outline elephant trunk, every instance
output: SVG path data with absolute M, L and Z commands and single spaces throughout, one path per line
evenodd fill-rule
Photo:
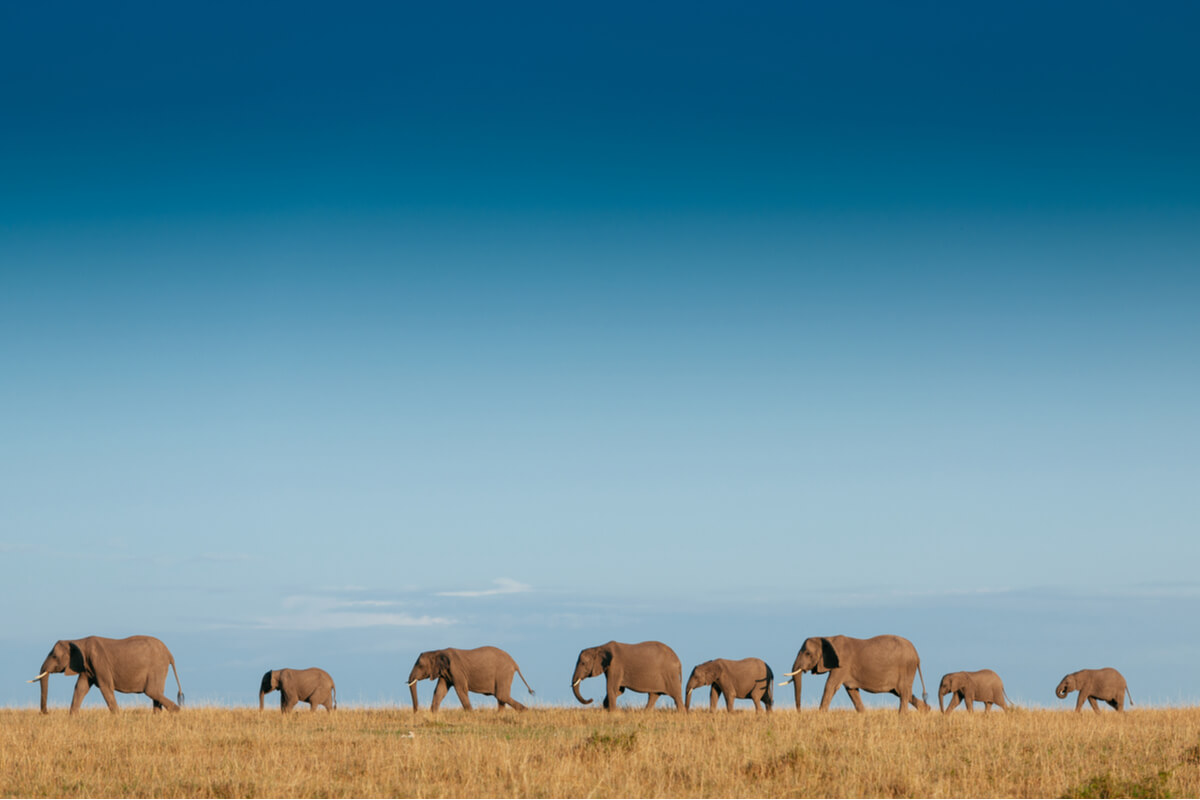
M 581 694 L 578 687 L 582 680 L 589 676 L 585 674 L 584 669 L 582 665 L 577 665 L 576 669 L 573 675 L 572 681 L 572 690 L 577 700 L 582 704 L 587 705 L 593 702 L 591 699 L 585 699 Z
M 44 714 L 48 713 L 47 699 L 48 697 L 48 674 L 44 670 L 40 678 L 40 711 Z
M 264 708 L 264 700 L 266 692 L 261 690 L 260 689 L 259 698 L 259 707 L 261 712 Z
M 798 671 L 792 676 L 794 687 L 795 707 L 797 711 L 801 711 L 801 684 L 802 672 Z
M 411 695 L 411 701 L 414 713 L 418 712 L 417 680 L 411 680 L 409 683 L 409 687 Z
M 1055 693 L 1058 698 L 1063 699 L 1067 696 L 1069 692 L 1066 687 L 1065 682 L 1061 682 L 1058 686 Z

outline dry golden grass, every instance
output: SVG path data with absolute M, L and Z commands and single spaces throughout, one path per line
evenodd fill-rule
M 33 710 L 0 710 L 0 792 L 6 796 L 185 797 L 499 796 L 652 797 L 726 796 L 1019 797 L 1200 796 L 1200 709 L 1151 709 L 1105 714 L 1019 710 L 1010 713 L 937 715 L 876 710 L 860 715 L 852 712 L 690 713 L 548 708 L 526 712 L 444 709 L 437 715 L 397 710 L 348 710 L 288 715 L 247 709 L 189 708 L 178 714 L 152 714 L 147 710 L 89 710 L 72 719 L 62 709 L 43 717 Z

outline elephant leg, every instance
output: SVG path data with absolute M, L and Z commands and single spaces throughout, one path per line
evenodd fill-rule
M 859 690 L 846 687 L 846 692 L 852 701 L 857 712 L 864 712 L 865 708 L 862 702 Z M 904 710 L 904 703 L 902 699 L 901 710 Z
M 162 691 L 147 690 L 146 693 L 154 702 L 154 710 L 159 711 L 164 708 L 173 711 L 179 711 L 178 705 L 168 699 Z
M 1122 710 L 1117 700 L 1108 700 L 1107 703 L 1115 710 Z
M 437 683 L 435 689 L 431 705 L 431 712 L 436 712 L 439 708 L 442 701 L 449 689 L 449 686 L 444 678 L 439 678 Z
M 1099 713 L 1100 710 L 1094 696 L 1089 696 L 1087 699 L 1092 709 L 1095 713 Z
M 757 692 L 752 692 L 750 696 L 754 706 L 756 714 L 762 710 L 762 705 L 760 701 L 759 696 Z
M 990 710 L 992 703 L 986 700 L 984 701 L 985 707 L 984 713 L 986 714 L 990 712 Z
M 1084 691 L 1080 690 L 1079 692 L 1075 709 L 1076 712 L 1080 712 L 1085 701 L 1086 697 Z
M 648 710 L 653 709 L 657 700 L 660 694 L 656 692 L 648 692 L 648 698 L 647 703 L 645 708 Z
M 819 710 L 824 711 L 828 709 L 835 693 L 841 686 L 841 681 L 833 679 L 832 674 L 827 680 L 824 688 L 821 701 L 819 706 Z
M 714 683 L 710 690 L 710 711 L 715 712 L 717 709 L 720 696 L 720 691 Z
M 518 711 L 523 711 L 527 710 L 525 706 L 511 697 L 510 693 L 507 691 L 502 692 L 498 690 L 496 696 L 498 703 L 498 707 L 502 709 L 505 704 Z
M 911 681 L 907 684 L 902 683 L 897 692 L 900 698 L 899 713 L 905 713 L 909 704 L 912 700 Z
M 69 713 L 73 714 L 77 713 L 85 696 L 91 687 L 92 684 L 89 678 L 84 674 L 80 674 L 75 687 Z
M 960 701 L 960 693 L 955 692 L 951 694 L 951 700 L 948 705 L 946 711 L 948 713 L 952 711 L 959 705 Z
M 468 710 L 472 710 L 467 688 L 455 683 L 453 687 L 463 709 Z
M 281 709 L 284 713 L 288 713 L 292 711 L 296 705 L 300 702 L 298 698 L 289 694 L 285 694 L 281 699 Z
M 973 713 L 975 698 L 973 691 L 964 692 L 964 705 L 968 713 Z

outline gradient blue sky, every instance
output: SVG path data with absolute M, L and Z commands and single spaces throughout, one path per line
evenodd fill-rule
M 822 4 L 337 4 L 11 4 L 0 10 L 0 591 L 0 704 L 35 704 L 30 678 L 56 638 L 154 633 L 171 646 L 193 702 L 252 703 L 263 669 L 320 664 L 336 676 L 343 702 L 391 703 L 419 650 L 496 643 L 512 652 L 544 702 L 566 702 L 577 650 L 608 640 L 666 640 L 685 663 L 758 654 L 783 673 L 806 635 L 903 633 L 919 647 L 927 685 L 951 669 L 997 668 L 1017 701 L 1054 706 L 1057 679 L 1078 667 L 1118 666 L 1140 703 L 1197 703 L 1200 648 L 1200 68 L 1194 45 L 1200 10 L 1194 3 L 862 3 Z M 56 679 L 51 699 L 66 704 L 73 681 Z

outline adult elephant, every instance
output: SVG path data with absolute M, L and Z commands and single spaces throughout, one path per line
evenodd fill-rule
M 993 703 L 1007 712 L 1006 695 L 1001 678 L 993 670 L 986 669 L 975 671 L 961 671 L 948 673 L 942 677 L 938 691 L 939 709 L 946 713 L 953 710 L 961 701 L 964 705 L 967 712 L 972 712 L 974 702 L 984 702 L 986 714 Z M 948 708 L 944 707 L 943 701 L 946 694 L 953 695 Z
M 408 682 L 414 712 L 418 710 L 416 682 L 425 679 L 437 679 L 430 711 L 436 712 L 449 689 L 454 688 L 463 708 L 470 710 L 469 692 L 495 696 L 500 707 L 507 705 L 521 712 L 527 708 L 511 697 L 510 692 L 514 673 L 520 676 L 530 695 L 534 694 L 515 661 L 506 651 L 496 647 L 485 646 L 466 650 L 449 648 L 424 652 L 419 655 L 410 673 Z
M 1128 691 L 1126 680 L 1117 669 L 1110 668 L 1082 670 L 1066 675 L 1056 688 L 1056 696 L 1063 700 L 1071 691 L 1079 691 L 1075 711 L 1080 712 L 1086 698 L 1094 712 L 1100 713 L 1096 700 L 1102 700 L 1118 711 L 1124 711 L 1124 701 L 1127 694 L 1132 705 L 1132 698 Z
M 607 681 L 606 695 L 602 706 L 608 710 L 615 710 L 618 695 L 627 690 L 648 693 L 647 709 L 653 708 L 659 696 L 665 694 L 672 698 L 678 711 L 685 711 L 681 688 L 681 664 L 675 652 L 662 642 L 650 641 L 633 644 L 611 641 L 605 644 L 581 650 L 572 677 L 572 688 L 578 702 L 589 705 L 593 700 L 583 698 L 578 688 L 581 681 L 605 673 Z
M 757 712 L 765 708 L 769 713 L 773 705 L 773 673 L 765 662 L 756 657 L 737 660 L 715 659 L 701 663 L 692 670 L 686 685 L 685 708 L 689 710 L 692 690 L 704 685 L 711 685 L 710 698 L 710 710 L 716 710 L 719 697 L 724 694 L 728 711 L 733 711 L 735 698 L 751 699 Z
M 56 673 L 78 676 L 70 708 L 70 714 L 76 714 L 85 696 L 92 686 L 98 686 L 110 711 L 119 711 L 113 692 L 143 693 L 152 699 L 155 712 L 164 708 L 177 712 L 184 698 L 172 654 L 159 639 L 149 636 L 136 636 L 120 639 L 91 636 L 80 639 L 57 641 L 41 666 L 40 674 L 29 682 L 41 682 L 41 713 L 47 713 L 48 675 Z M 178 689 L 177 704 L 166 697 L 164 691 L 168 667 L 174 671 Z
M 860 690 L 872 693 L 890 693 L 900 698 L 899 712 L 903 713 L 908 705 L 924 710 L 929 708 L 925 701 L 926 693 L 917 652 L 911 641 L 899 636 L 885 635 L 862 639 L 839 635 L 826 637 L 811 637 L 805 640 L 794 661 L 792 671 L 785 674 L 794 684 L 796 710 L 801 708 L 801 673 L 809 671 L 815 674 L 829 673 L 819 707 L 821 711 L 827 710 L 838 688 L 844 686 L 857 711 L 865 711 L 859 694 Z M 921 676 L 922 698 L 916 698 L 912 692 L 914 674 Z
M 285 713 L 289 712 L 300 702 L 309 702 L 311 711 L 316 711 L 318 706 L 322 705 L 329 711 L 336 710 L 336 690 L 334 682 L 330 675 L 322 669 L 314 667 L 300 670 L 284 669 L 267 671 L 262 677 L 259 696 L 260 712 L 264 707 L 265 694 L 278 690 L 281 695 L 281 710 Z

